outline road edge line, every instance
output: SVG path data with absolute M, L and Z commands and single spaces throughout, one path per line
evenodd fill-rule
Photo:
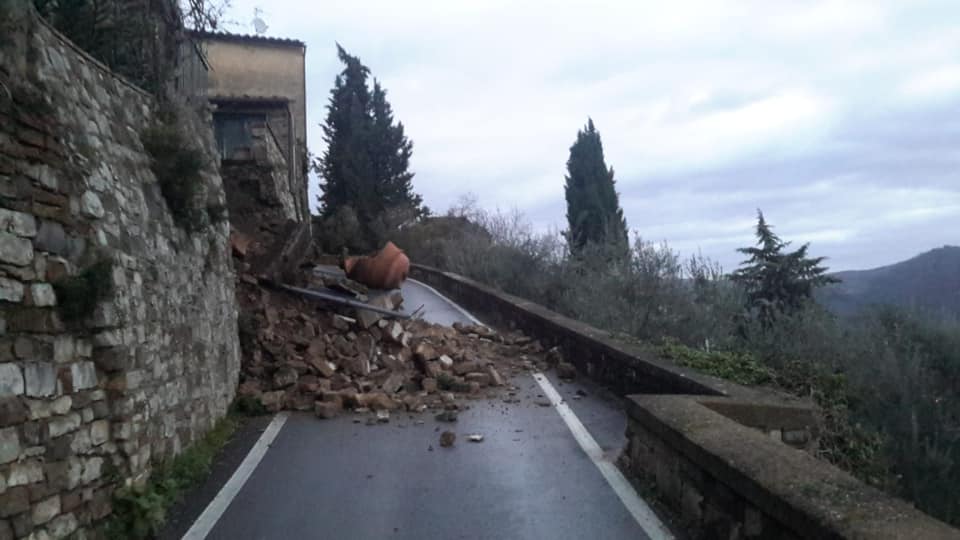
M 533 376 L 582 449 L 586 453 L 629 512 L 647 535 L 653 540 L 672 540 L 674 536 L 653 511 L 648 504 L 639 497 L 633 487 L 614 464 L 604 458 L 603 451 L 589 432 L 569 406 L 565 402 L 549 380 L 543 373 L 536 372 Z
M 463 315 L 472 321 L 474 324 L 485 327 L 487 326 L 469 312 L 431 286 L 421 281 L 408 277 L 407 280 L 422 286 L 439 297 Z
M 211 501 L 186 533 L 182 536 L 182 540 L 203 540 L 212 530 L 262 459 L 289 416 L 288 412 L 281 412 L 275 416 L 230 478 Z

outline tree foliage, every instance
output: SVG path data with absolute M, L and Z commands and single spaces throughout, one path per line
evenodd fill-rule
M 731 276 L 732 281 L 740 284 L 745 289 L 747 309 L 764 324 L 769 324 L 780 314 L 794 312 L 811 299 L 815 288 L 840 281 L 826 274 L 828 269 L 821 265 L 825 257 L 807 257 L 808 243 L 793 251 L 785 251 L 791 243 L 782 241 L 772 230 L 765 220 L 763 214 L 758 209 L 758 222 L 756 230 L 757 247 L 738 248 L 739 252 L 749 256 Z
M 75 44 L 119 74 L 146 90 L 163 97 L 163 91 L 172 78 L 177 64 L 184 16 L 175 3 L 164 0 L 32 0 L 37 12 Z M 214 0 L 196 1 L 203 4 Z
M 422 198 L 413 191 L 412 184 L 413 173 L 409 171 L 409 162 L 412 152 L 412 142 L 405 136 L 403 124 L 394 120 L 392 108 L 386 98 L 386 90 L 374 79 L 372 91 L 368 85 L 369 69 L 338 45 L 338 55 L 345 68 L 336 78 L 327 109 L 327 117 L 323 127 L 327 149 L 314 166 L 321 177 L 321 213 L 324 218 L 332 218 L 344 207 L 351 208 L 360 224 L 362 235 L 377 244 L 383 234 L 387 234 L 401 223 L 423 216 Z M 387 215 L 397 217 L 390 219 L 391 223 L 383 223 Z
M 565 186 L 565 195 L 567 204 L 568 242 L 573 253 L 581 253 L 587 244 L 612 244 L 625 252 L 629 249 L 626 223 L 615 188 L 614 171 L 606 166 L 600 135 L 590 118 L 584 130 L 578 131 L 577 139 L 570 149 Z

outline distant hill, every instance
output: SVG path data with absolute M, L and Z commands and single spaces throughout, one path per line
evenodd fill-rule
M 924 253 L 905 261 L 869 270 L 846 271 L 833 274 L 844 282 L 823 288 L 816 296 L 819 301 L 837 314 L 844 315 L 854 314 L 864 307 L 873 304 L 890 304 L 940 317 L 960 318 L 960 246 L 945 246 Z

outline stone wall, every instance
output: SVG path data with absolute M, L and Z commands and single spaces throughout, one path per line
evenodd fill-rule
M 627 477 L 641 486 L 652 486 L 661 503 L 672 512 L 690 538 L 784 538 L 960 538 L 959 531 L 867 485 L 807 452 L 816 448 L 817 412 L 808 401 L 757 388 L 748 388 L 672 365 L 642 347 L 619 343 L 603 331 L 463 277 L 414 264 L 410 276 L 434 286 L 491 325 L 520 329 L 549 346 L 559 346 L 565 359 L 587 375 L 628 398 L 628 445 L 618 463 Z
M 4 0 L 0 15 L 0 365 L 0 538 L 63 537 L 77 530 L 87 530 L 110 512 L 111 491 L 120 483 L 142 481 L 153 465 L 194 441 L 224 415 L 236 389 L 239 365 L 233 274 L 228 248 L 228 225 L 221 221 L 203 232 L 189 234 L 175 224 L 150 167 L 139 133 L 152 122 L 155 107 L 152 97 L 109 72 L 38 19 L 27 2 Z M 112 288 L 91 314 L 78 320 L 67 320 L 55 284 L 62 283 L 96 261 L 113 263 L 106 277 Z M 222 184 L 215 171 L 204 174 L 209 205 L 226 204 Z M 198 146 L 213 149 L 208 119 L 188 117 Z

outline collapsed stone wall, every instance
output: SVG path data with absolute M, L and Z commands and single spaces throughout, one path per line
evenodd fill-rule
M 152 171 L 139 134 L 152 122 L 156 106 L 152 97 L 110 72 L 42 22 L 25 2 L 13 1 L 0 10 L 0 462 L 0 539 L 36 534 L 59 538 L 90 527 L 109 514 L 112 491 L 120 484 L 144 480 L 152 465 L 192 443 L 224 415 L 234 395 L 239 371 L 237 310 L 228 245 L 229 225 L 216 222 L 203 232 L 188 233 L 175 223 Z M 67 320 L 56 286 L 98 261 L 110 261 L 110 290 L 82 320 Z M 203 173 L 209 205 L 225 205 L 222 183 L 215 171 Z M 214 154 L 208 119 L 192 118 L 194 143 Z
M 255 235 L 259 230 L 271 227 L 278 228 L 288 221 L 302 222 L 308 219 L 298 211 L 296 203 L 299 194 L 291 187 L 288 163 L 267 123 L 262 121 L 251 121 L 248 125 L 251 135 L 251 155 L 244 159 L 228 159 L 223 161 L 221 171 L 227 193 L 227 200 L 233 226 L 246 234 Z

